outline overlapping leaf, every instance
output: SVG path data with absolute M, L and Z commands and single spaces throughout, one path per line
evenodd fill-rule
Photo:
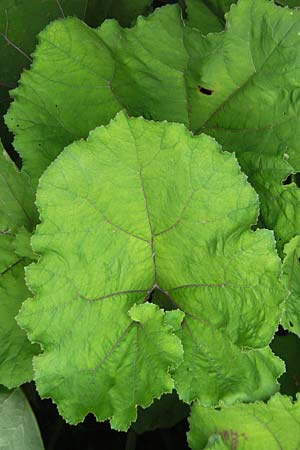
M 8 139 L 2 116 L 7 110 L 9 103 L 9 90 L 15 87 L 23 69 L 29 67 L 31 60 L 31 55 L 37 42 L 37 34 L 54 19 L 70 16 L 75 16 L 92 26 L 97 26 L 109 17 L 117 19 L 125 26 L 129 26 L 139 14 L 148 13 L 152 0 L 113 0 L 109 1 L 99 0 L 17 0 L 0 0 L 0 56 L 3 63 L 0 69 L 0 94 L 1 98 L 0 109 L 0 129 L 2 140 Z
M 13 83 L 17 82 L 23 68 L 28 66 L 31 60 L 30 55 L 34 50 L 36 43 L 36 35 L 50 22 L 55 19 L 70 15 L 75 15 L 84 20 L 86 0 L 59 0 L 61 1 L 44 0 L 42 4 L 39 0 L 31 0 L 29 3 L 24 0 L 1 0 L 0 7 L 0 21 L 1 43 L 0 50 L 1 59 L 7 63 L 1 66 L 1 84 L 7 83 L 13 86 Z
M 214 140 L 206 136 L 193 137 L 182 125 L 150 122 L 143 119 L 129 119 L 122 113 L 109 126 L 96 129 L 86 142 L 79 140 L 66 149 L 41 178 L 37 199 L 42 220 L 32 242 L 35 251 L 42 256 L 39 262 L 28 269 L 28 281 L 36 296 L 23 304 L 19 319 L 33 341 L 41 343 L 44 353 L 35 359 L 35 378 L 40 394 L 53 398 L 68 421 L 75 423 L 92 411 L 100 421 L 112 416 L 112 425 L 120 430 L 126 428 L 135 417 L 135 405 L 147 406 L 153 397 L 172 390 L 173 384 L 167 369 L 173 367 L 175 385 L 181 398 L 188 402 L 197 397 L 205 404 L 266 398 L 279 388 L 275 380 L 283 370 L 282 364 L 267 347 L 277 326 L 285 293 L 279 282 L 280 264 L 275 252 L 272 232 L 265 230 L 250 231 L 249 227 L 256 222 L 258 211 L 258 198 L 242 174 L 233 155 L 221 152 Z M 178 330 L 184 349 L 184 360 L 180 365 L 180 345 L 170 329 Z M 165 309 L 176 310 L 165 313 L 149 302 L 165 305 Z
M 298 204 L 300 199 L 299 189 L 294 183 L 282 185 L 290 173 L 299 170 L 298 144 L 300 135 L 298 124 L 298 90 L 300 43 L 300 11 L 276 6 L 267 0 L 240 0 L 239 5 L 233 5 L 227 16 L 226 32 L 204 36 L 197 30 L 184 26 L 179 8 L 172 6 L 161 8 L 148 18 L 139 20 L 134 29 L 124 30 L 114 21 L 109 21 L 96 31 L 73 19 L 54 23 L 41 34 L 32 69 L 22 76 L 21 86 L 13 92 L 15 101 L 7 117 L 7 123 L 16 135 L 15 144 L 24 160 L 24 170 L 37 178 L 64 146 L 81 137 L 86 137 L 90 129 L 101 124 L 105 124 L 121 109 L 126 109 L 130 115 L 143 115 L 148 118 L 183 122 L 194 132 L 204 131 L 214 136 L 230 151 L 235 151 L 241 164 L 260 196 L 262 207 L 262 218 L 267 226 L 274 229 L 282 244 L 299 232 L 300 221 Z
M 53 20 L 66 15 L 75 15 L 83 19 L 86 4 L 86 0 L 62 0 L 58 1 L 54 0 L 32 0 L 28 1 L 24 0 L 0 0 L 0 57 L 2 62 L 0 70 L 0 97 L 1 101 L 0 106 L 0 127 L 2 139 L 4 134 L 2 114 L 6 112 L 9 102 L 9 97 L 8 90 L 15 87 L 18 80 L 23 69 L 29 67 L 31 60 L 31 56 L 36 44 L 36 35 L 49 23 Z
M 293 7 L 297 8 L 300 7 L 300 1 L 298 0 L 276 0 L 276 3 L 282 6 L 288 6 L 292 8 Z
M 90 130 L 101 124 L 106 124 L 120 109 L 125 109 L 132 115 L 140 115 L 157 120 L 165 120 L 177 121 L 189 124 L 189 112 L 185 74 L 185 69 L 188 63 L 188 55 L 183 44 L 183 27 L 180 9 L 174 5 L 156 10 L 151 17 L 138 19 L 137 24 L 133 29 L 123 29 L 114 21 L 107 21 L 99 30 L 92 30 L 76 19 L 69 19 L 53 23 L 40 34 L 40 43 L 34 55 L 34 62 L 30 71 L 22 75 L 20 87 L 11 92 L 15 99 L 7 117 L 7 124 L 16 135 L 15 145 L 24 160 L 24 170 L 37 179 L 48 165 L 66 145 L 82 137 L 86 137 Z M 196 89 L 195 95 L 200 95 Z
M 204 46 L 200 56 L 198 75 L 199 84 L 210 91 L 212 95 L 203 95 L 201 103 L 197 105 L 192 103 L 193 114 L 192 129 L 199 131 L 204 131 L 214 136 L 230 151 L 235 151 L 244 171 L 249 175 L 250 180 L 260 195 L 263 219 L 268 226 L 275 229 L 278 236 L 284 243 L 299 231 L 300 219 L 298 206 L 300 195 L 298 187 L 293 183 L 286 185 L 281 184 L 292 170 L 297 171 L 299 166 L 298 147 L 300 129 L 298 117 L 299 102 L 298 93 L 300 34 L 300 11 L 276 6 L 267 0 L 241 0 L 238 4 L 232 6 L 227 16 L 227 30 L 219 35 L 210 35 L 203 40 Z M 191 39 L 197 38 L 196 31 L 193 29 Z
M 25 332 L 18 327 L 15 318 L 20 308 L 22 301 L 28 297 L 29 293 L 24 281 L 24 265 L 28 264 L 28 260 L 20 248 L 19 255 L 15 251 L 16 235 L 20 227 L 25 227 L 32 231 L 36 218 L 36 213 L 33 201 L 33 193 L 30 182 L 26 175 L 18 172 L 13 163 L 4 154 L 1 146 L 0 161 L 0 339 L 1 343 L 0 350 L 0 383 L 10 387 L 18 385 L 32 378 L 32 355 L 37 352 L 37 346 L 31 345 L 27 339 Z
M 218 410 L 211 408 L 203 407 L 198 404 L 193 405 L 190 421 L 190 430 L 188 438 L 191 449 L 196 450 L 210 449 L 219 450 L 231 449 L 242 450 L 259 450 L 266 449 L 270 450 L 285 449 L 295 449 L 299 447 L 300 433 L 300 408 L 299 397 L 296 402 L 292 402 L 289 397 L 276 394 L 267 404 L 260 402 L 252 404 L 239 404 L 228 407 L 224 407 Z
M 4 450 L 43 450 L 44 448 L 38 427 L 30 406 L 25 396 L 20 389 L 17 389 L 10 391 L 0 386 L 0 448 Z
M 234 0 L 185 0 L 188 18 L 187 23 L 189 26 L 194 27 L 198 29 L 205 34 L 213 32 L 219 32 L 223 30 L 225 26 L 225 19 L 224 15 L 229 9 L 231 5 L 237 1 Z

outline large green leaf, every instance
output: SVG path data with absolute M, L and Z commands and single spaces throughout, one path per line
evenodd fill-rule
M 58 1 L 52 0 L 45 0 L 42 2 L 39 0 L 31 0 L 30 2 L 23 0 L 1 0 L 0 5 L 0 21 L 1 41 L 0 50 L 1 60 L 7 62 L 1 66 L 1 83 L 5 83 L 12 84 L 18 81 L 19 75 L 23 68 L 28 66 L 31 60 L 30 55 L 34 49 L 36 44 L 36 36 L 48 23 L 57 18 L 69 15 L 75 15 L 83 19 L 86 5 L 86 0 L 62 0 Z
M 203 407 L 198 404 L 193 404 L 190 420 L 190 431 L 188 435 L 189 444 L 192 450 L 214 449 L 215 450 L 231 449 L 240 450 L 277 450 L 279 449 L 290 450 L 299 448 L 300 432 L 300 405 L 299 398 L 294 404 L 289 397 L 283 396 L 276 394 L 267 404 L 260 402 L 252 404 L 239 404 L 218 409 Z
M 4 150 L 0 142 L 0 227 L 2 231 L 6 230 L 15 232 L 21 227 L 26 227 L 29 231 L 33 229 L 37 220 L 37 212 L 34 203 L 34 192 L 29 177 L 25 174 L 19 171 Z
M 298 235 L 293 238 L 284 248 L 285 257 L 283 263 L 283 274 L 285 282 L 290 294 L 285 303 L 285 309 L 282 320 L 282 323 L 285 328 L 300 336 L 300 236 Z
M 172 389 L 172 383 L 166 368 L 176 366 L 180 359 L 179 342 L 170 333 L 171 324 L 183 341 L 184 360 L 174 372 L 175 384 L 181 398 L 188 403 L 197 397 L 205 404 L 266 398 L 279 388 L 276 379 L 282 372 L 283 366 L 267 347 L 277 326 L 285 293 L 279 281 L 280 267 L 272 232 L 265 230 L 250 231 L 250 226 L 256 222 L 258 211 L 257 195 L 247 182 L 232 154 L 222 153 L 215 140 L 204 135 L 193 137 L 182 124 L 148 122 L 143 119 L 129 119 L 123 112 L 109 126 L 96 129 L 86 142 L 81 140 L 69 146 L 48 169 L 40 180 L 37 201 L 42 220 L 32 241 L 34 250 L 41 255 L 39 262 L 28 269 L 27 279 L 36 296 L 23 304 L 19 319 L 32 341 L 41 343 L 44 354 L 35 358 L 35 378 L 40 395 L 54 398 L 64 418 L 74 424 L 91 411 L 101 420 L 111 417 L 113 427 L 124 430 L 135 417 L 135 405 L 148 406 L 152 398 Z M 148 301 L 161 304 L 161 296 L 165 299 L 165 309 L 176 310 L 164 313 Z M 181 309 L 185 317 L 180 331 Z
M 174 5 L 159 9 L 146 19 L 141 17 L 133 29 L 122 29 L 116 21 L 107 21 L 97 30 L 90 29 L 83 23 L 75 19 L 54 22 L 39 35 L 40 43 L 34 55 L 34 62 L 30 71 L 22 74 L 20 87 L 11 92 L 15 100 L 9 111 L 6 121 L 11 130 L 16 134 L 15 145 L 24 160 L 24 170 L 33 177 L 37 178 L 62 149 L 76 139 L 87 136 L 90 130 L 99 125 L 106 124 L 121 109 L 125 109 L 132 115 L 140 115 L 157 120 L 165 120 L 177 121 L 189 124 L 187 86 L 184 72 L 188 62 L 188 55 L 183 42 L 183 27 L 180 9 Z M 194 95 L 199 96 L 197 88 Z
M 37 43 L 37 34 L 48 24 L 55 19 L 67 16 L 76 16 L 80 19 L 85 20 L 89 25 L 97 26 L 108 17 L 113 17 L 119 20 L 123 25 L 128 26 L 139 15 L 147 12 L 152 2 L 151 0 L 83 0 L 0 0 L 0 55 L 1 61 L 5 61 L 0 68 L 0 128 L 2 139 L 4 135 L 2 114 L 6 112 L 9 102 L 9 89 L 14 88 L 23 69 L 29 67 L 31 60 L 31 55 Z
M 27 339 L 25 332 L 20 329 L 15 320 L 17 314 L 20 308 L 22 301 L 28 297 L 29 293 L 24 281 L 24 265 L 29 261 L 21 254 L 17 255 L 15 249 L 16 235 L 19 227 L 23 226 L 32 231 L 36 218 L 36 213 L 33 201 L 33 192 L 29 180 L 26 175 L 19 172 L 14 165 L 4 153 L 1 146 L 0 151 L 0 344 L 0 383 L 12 387 L 32 379 L 32 355 L 37 352 L 37 346 L 31 345 Z
M 260 196 L 262 209 L 262 216 L 267 226 L 274 229 L 283 243 L 300 230 L 300 215 L 298 206 L 300 199 L 300 189 L 293 183 L 286 185 L 282 184 L 290 172 L 298 170 L 300 161 L 298 149 L 300 133 L 298 114 L 299 105 L 298 92 L 300 41 L 300 11 L 276 6 L 267 0 L 241 0 L 237 5 L 233 5 L 228 13 L 226 31 L 217 35 L 210 34 L 202 40 L 203 48 L 199 53 L 199 60 L 194 64 L 195 76 L 199 84 L 210 91 L 211 95 L 202 95 L 202 102 L 190 104 L 193 112 L 191 127 L 197 132 L 204 131 L 214 136 L 226 149 L 236 152 L 238 159 Z M 198 38 L 197 30 L 192 30 L 190 34 L 191 43 Z
M 237 1 L 234 0 L 185 0 L 187 13 L 187 24 L 192 27 L 199 29 L 202 33 L 206 34 L 212 32 L 218 32 L 223 30 L 225 26 L 225 19 L 224 15 L 229 9 L 231 5 Z
M 25 396 L 20 389 L 17 389 L 10 391 L 0 386 L 0 448 L 4 450 L 43 450 L 44 448 L 38 427 L 35 418 L 28 402 Z
M 227 150 L 236 152 L 239 162 L 260 195 L 263 221 L 268 227 L 273 228 L 282 244 L 299 232 L 300 224 L 300 192 L 295 183 L 282 185 L 289 174 L 300 169 L 300 159 L 297 152 L 300 135 L 298 124 L 298 60 L 300 53 L 300 11 L 276 6 L 268 0 L 240 0 L 239 5 L 233 5 L 227 15 L 227 26 L 225 32 L 204 37 L 198 30 L 184 26 L 179 8 L 174 5 L 159 9 L 147 18 L 141 18 L 133 29 L 124 30 L 114 21 L 109 21 L 96 31 L 73 19 L 54 23 L 41 34 L 32 69 L 22 76 L 20 87 L 13 92 L 15 100 L 7 117 L 7 124 L 16 135 L 15 144 L 24 161 L 24 170 L 37 178 L 64 147 L 75 139 L 87 136 L 89 130 L 100 124 L 106 124 L 117 111 L 125 108 L 130 115 L 140 115 L 157 120 L 180 121 L 199 134 L 202 130 L 216 137 Z
M 9 104 L 9 95 L 8 90 L 16 86 L 18 80 L 23 69 L 29 67 L 31 60 L 31 56 L 36 44 L 36 35 L 51 21 L 64 15 L 75 15 L 84 19 L 86 0 L 32 0 L 28 1 L 24 0 L 0 0 L 0 56 L 2 63 L 0 69 L 0 127 L 2 139 L 4 137 L 3 120 L 2 116 Z

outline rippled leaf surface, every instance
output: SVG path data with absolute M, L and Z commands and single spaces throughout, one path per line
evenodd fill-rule
M 32 378 L 32 355 L 37 352 L 37 346 L 31 345 L 27 339 L 25 332 L 18 327 L 15 318 L 23 301 L 28 297 L 29 293 L 24 277 L 24 266 L 30 261 L 21 251 L 18 255 L 15 251 L 16 236 L 20 227 L 24 227 L 31 232 L 37 219 L 33 201 L 34 197 L 30 181 L 26 175 L 19 172 L 0 146 L 0 339 L 1 343 L 0 350 L 0 383 L 12 388 Z
M 252 404 L 239 404 L 228 407 L 224 407 L 218 410 L 211 408 L 205 408 L 197 404 L 193 405 L 190 421 L 190 431 L 188 437 L 190 446 L 192 450 L 212 449 L 217 450 L 233 449 L 240 450 L 261 450 L 262 448 L 270 450 L 287 449 L 294 449 L 298 448 L 300 437 L 300 409 L 299 398 L 293 403 L 289 397 L 276 394 L 267 404 L 260 402 Z
M 147 18 L 140 18 L 135 27 L 129 30 L 121 28 L 115 21 L 109 21 L 95 31 L 74 19 L 56 22 L 42 32 L 31 70 L 23 74 L 20 87 L 12 92 L 15 99 L 7 117 L 8 126 L 16 134 L 15 145 L 24 160 L 24 170 L 37 178 L 54 158 L 72 141 L 86 136 L 96 126 L 107 123 L 121 108 L 131 115 L 161 120 L 181 122 L 197 133 L 204 132 L 213 136 L 229 151 L 235 151 L 242 167 L 260 196 L 263 222 L 266 226 L 275 230 L 280 247 L 299 231 L 300 219 L 299 212 L 300 192 L 296 182 L 286 183 L 289 175 L 298 171 L 300 167 L 298 144 L 300 137 L 298 122 L 299 98 L 300 10 L 278 7 L 268 0 L 241 0 L 237 5 L 233 5 L 227 15 L 226 32 L 202 36 L 199 30 L 183 25 L 180 9 L 173 5 L 159 9 Z
M 42 176 L 38 190 L 37 201 L 42 220 L 32 241 L 34 251 L 41 256 L 39 262 L 28 269 L 27 279 L 36 296 L 23 304 L 19 319 L 32 340 L 42 345 L 44 354 L 35 358 L 35 378 L 40 394 L 54 399 L 64 417 L 73 424 L 79 421 L 90 411 L 100 420 L 111 418 L 112 427 L 124 430 L 136 416 L 135 405 L 148 406 L 154 398 L 172 390 L 174 384 L 181 398 L 188 403 L 197 397 L 204 404 L 266 398 L 278 389 L 276 379 L 284 370 L 281 361 L 274 356 L 268 346 L 278 323 L 285 292 L 279 281 L 280 263 L 275 251 L 273 233 L 267 230 L 250 231 L 250 227 L 257 220 L 258 200 L 231 153 L 222 153 L 214 139 L 203 135 L 194 138 L 182 124 L 158 123 L 128 117 L 122 112 L 109 126 L 98 128 L 91 133 L 88 140 L 75 142 L 64 151 Z M 154 304 L 164 305 L 165 312 Z

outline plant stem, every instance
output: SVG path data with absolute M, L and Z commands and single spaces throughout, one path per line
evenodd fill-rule
M 127 437 L 125 450 L 135 450 L 136 448 L 136 434 L 135 432 L 131 427 L 127 433 Z

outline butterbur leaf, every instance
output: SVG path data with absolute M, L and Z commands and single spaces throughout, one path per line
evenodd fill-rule
M 237 1 L 234 0 L 185 0 L 187 13 L 187 23 L 190 27 L 194 27 L 198 29 L 205 34 L 213 32 L 215 33 L 223 30 L 225 26 L 225 19 L 224 15 L 229 9 L 231 5 Z
M 0 351 L 0 382 L 8 387 L 14 387 L 32 379 L 33 375 L 32 366 L 32 355 L 37 352 L 37 346 L 32 345 L 27 339 L 25 332 L 19 328 L 14 318 L 18 313 L 22 303 L 28 296 L 29 292 L 26 286 L 24 278 L 24 265 L 28 264 L 28 260 L 19 256 L 14 253 L 14 238 L 8 234 L 4 233 L 0 233 L 0 332 L 0 338 L 1 342 Z
M 22 69 L 30 64 L 30 56 L 36 45 L 36 36 L 50 21 L 70 15 L 75 15 L 84 20 L 86 0 L 60 0 L 58 1 L 44 0 L 42 5 L 39 0 L 32 0 L 29 2 L 22 0 L 17 1 L 13 0 L 7 0 L 1 3 L 0 10 L 0 30 L 1 34 L 0 49 L 1 59 L 7 61 L 2 66 L 0 71 L 1 81 L 13 86 L 13 83 L 18 81 L 19 76 Z
M 10 102 L 9 95 L 9 90 L 16 87 L 22 70 L 29 67 L 31 62 L 31 55 L 37 43 L 37 34 L 53 20 L 69 16 L 75 16 L 92 26 L 99 26 L 107 17 L 112 17 L 120 21 L 124 26 L 129 26 L 136 19 L 138 15 L 150 12 L 151 0 L 77 0 L 2 0 L 0 4 L 0 59 L 6 63 L 0 66 L 0 92 L 1 96 L 0 111 L 0 126 L 1 138 L 5 144 L 10 141 L 3 119 L 3 115 L 7 110 Z
M 25 396 L 21 390 L 17 389 L 10 391 L 1 386 L 0 387 L 0 448 L 4 450 L 44 450 L 44 448 L 38 427 L 34 416 L 30 406 Z
M 37 220 L 37 214 L 34 202 L 34 192 L 29 177 L 25 174 L 19 171 L 4 150 L 0 142 L 0 224 L 0 228 L 3 232 L 5 230 L 15 233 L 19 228 L 23 226 L 28 230 L 32 230 Z
M 285 328 L 300 336 L 300 261 L 300 236 L 295 236 L 284 248 L 285 257 L 283 261 L 283 274 L 285 282 L 290 294 L 285 303 L 285 308 L 282 320 L 282 323 Z
M 191 128 L 197 132 L 205 132 L 215 137 L 227 151 L 235 151 L 240 164 L 260 196 L 262 217 L 266 225 L 274 230 L 280 240 L 279 244 L 284 243 L 299 231 L 300 221 L 299 204 L 300 192 L 295 183 L 283 184 L 290 173 L 298 171 L 300 162 L 298 149 L 300 131 L 298 117 L 299 101 L 298 92 L 300 41 L 300 11 L 280 7 L 267 0 L 240 0 L 237 5 L 233 5 L 226 17 L 227 22 L 225 33 L 211 34 L 201 39 L 203 46 L 193 64 L 194 76 L 202 90 L 202 100 L 194 102 L 191 98 L 192 119 Z M 191 45 L 200 37 L 196 30 L 187 30 Z M 205 89 L 212 94 L 207 96 Z
M 99 125 L 107 124 L 119 110 L 125 109 L 132 115 L 142 115 L 153 120 L 170 120 L 189 124 L 189 104 L 185 74 L 189 57 L 183 42 L 183 26 L 180 8 L 173 5 L 155 10 L 154 14 L 146 18 L 139 18 L 135 27 L 131 29 L 122 29 L 116 21 L 107 21 L 97 30 L 88 28 L 85 24 L 73 18 L 57 21 L 48 26 L 39 36 L 39 44 L 33 56 L 34 60 L 31 70 L 22 74 L 19 87 L 10 93 L 15 99 L 7 115 L 6 122 L 15 135 L 14 145 L 21 155 L 24 163 L 24 171 L 37 180 L 49 163 L 61 152 L 64 147 L 77 139 L 87 136 L 90 130 Z M 198 89 L 195 85 L 194 95 L 199 96 Z
M 142 115 L 147 118 L 182 122 L 196 133 L 204 132 L 214 136 L 229 151 L 235 151 L 240 164 L 260 196 L 263 223 L 276 231 L 280 247 L 299 231 L 300 218 L 299 211 L 300 191 L 295 183 L 286 184 L 289 175 L 300 170 L 298 146 L 300 135 L 298 124 L 298 60 L 300 53 L 300 11 L 276 6 L 268 0 L 240 0 L 239 4 L 233 4 L 226 16 L 227 23 L 225 32 L 203 36 L 200 31 L 184 25 L 179 8 L 174 5 L 158 9 L 149 17 L 139 19 L 135 27 L 129 30 L 123 29 L 114 21 L 107 21 L 97 30 L 90 29 L 76 19 L 55 22 L 42 32 L 31 70 L 22 75 L 21 86 L 12 92 L 14 100 L 5 121 L 16 136 L 14 144 L 24 160 L 24 170 L 37 180 L 43 171 L 65 146 L 77 139 L 87 136 L 89 131 L 98 125 L 107 124 L 117 111 L 126 109 L 130 115 Z
M 1 137 L 6 139 L 6 135 L 2 116 L 7 110 L 9 103 L 9 89 L 16 87 L 18 80 L 23 69 L 29 67 L 31 62 L 31 55 L 37 42 L 36 35 L 48 24 L 53 20 L 69 15 L 75 15 L 80 18 L 84 19 L 87 0 L 48 0 L 32 0 L 28 1 L 24 0 L 5 0 L 0 2 L 0 60 L 6 63 L 1 64 L 0 73 L 0 92 L 1 96 L 0 111 L 1 116 L 0 123 Z
M 87 141 L 78 141 L 66 148 L 41 178 L 37 194 L 37 202 L 42 222 L 31 241 L 34 251 L 41 256 L 39 262 L 28 267 L 27 280 L 36 297 L 24 303 L 18 318 L 32 341 L 40 343 L 45 353 L 34 359 L 35 379 L 40 395 L 54 398 L 62 415 L 71 423 L 76 423 L 91 411 L 99 421 L 111 417 L 113 427 L 124 430 L 135 417 L 135 405 L 148 406 L 153 398 L 172 391 L 173 383 L 168 373 L 169 367 L 174 377 L 179 396 L 187 403 L 197 397 L 207 404 L 266 398 L 279 388 L 276 379 L 283 372 L 283 364 L 267 347 L 277 327 L 285 292 L 279 281 L 280 265 L 271 230 L 249 230 L 256 220 L 258 212 L 258 197 L 245 179 L 232 153 L 222 153 L 215 140 L 204 135 L 195 137 L 181 124 L 149 122 L 142 118 L 134 119 L 121 113 L 107 126 L 98 128 L 91 133 Z M 161 301 L 161 296 L 165 297 L 164 312 L 148 302 Z M 181 345 L 171 330 L 183 339 L 184 359 L 181 363 Z
M 94 332 L 93 341 L 89 338 L 86 346 L 76 346 L 79 352 L 74 365 L 74 355 L 70 347 L 70 341 L 67 337 L 63 346 L 69 353 L 68 362 L 70 367 L 67 373 L 62 373 L 58 366 L 66 368 L 65 362 L 61 360 L 62 354 L 58 353 L 58 365 L 54 363 L 55 351 L 36 362 L 36 378 L 42 395 L 51 394 L 58 403 L 59 409 L 67 421 L 75 423 L 81 420 L 89 412 L 93 412 L 100 421 L 111 417 L 111 427 L 120 430 L 127 430 L 131 421 L 137 420 L 136 405 L 146 407 L 150 405 L 154 397 L 158 397 L 164 392 L 171 392 L 175 385 L 168 370 L 176 367 L 182 359 L 182 349 L 179 339 L 174 335 L 173 330 L 164 318 L 165 313 L 155 305 L 147 303 L 132 306 L 127 315 L 126 312 L 132 303 L 132 299 L 121 306 L 123 310 L 119 311 L 120 303 L 107 300 L 101 307 L 101 320 L 106 318 L 106 322 L 100 322 L 101 330 Z M 78 387 L 81 381 L 88 383 L 78 394 Z M 83 337 L 88 336 L 89 330 L 85 329 L 82 333 Z M 54 365 L 50 372 L 48 364 L 51 360 Z M 70 381 L 75 385 L 70 387 L 66 386 Z M 75 366 L 80 373 L 76 376 L 75 371 Z M 58 375 L 60 380 L 60 385 L 56 384 Z M 89 326 L 94 321 L 89 318 Z M 182 320 L 183 314 L 177 316 Z M 93 324 L 97 323 L 96 316 Z M 74 396 L 72 400 L 68 395 Z
M 259 402 L 251 404 L 238 404 L 218 409 L 203 407 L 198 404 L 193 405 L 190 420 L 190 431 L 188 435 L 189 444 L 192 450 L 214 449 L 215 450 L 231 449 L 242 450 L 259 450 L 263 449 L 276 450 L 280 448 L 285 449 L 293 449 L 298 447 L 300 436 L 300 407 L 299 398 L 293 403 L 289 397 L 277 394 L 270 399 L 268 403 Z
M 220 435 L 212 435 L 209 439 L 209 440 L 204 450 L 210 449 L 211 450 L 231 450 L 233 442 L 226 444 L 223 439 Z
M 31 234 L 23 225 L 18 231 L 15 237 L 14 242 L 14 249 L 15 253 L 19 256 L 28 258 L 32 260 L 36 259 L 36 255 L 34 254 L 32 250 L 30 241 L 31 239 Z
M 16 235 L 19 227 L 24 226 L 29 230 L 33 228 L 36 218 L 36 212 L 33 200 L 33 193 L 30 182 L 26 175 L 19 172 L 4 152 L 1 145 L 0 152 L 0 343 L 0 383 L 8 387 L 13 387 L 32 379 L 32 355 L 37 352 L 38 347 L 30 344 L 24 331 L 20 329 L 15 320 L 17 314 L 23 301 L 28 297 L 29 293 L 24 281 L 24 265 L 28 264 L 28 260 L 22 255 L 17 255 L 15 249 Z

